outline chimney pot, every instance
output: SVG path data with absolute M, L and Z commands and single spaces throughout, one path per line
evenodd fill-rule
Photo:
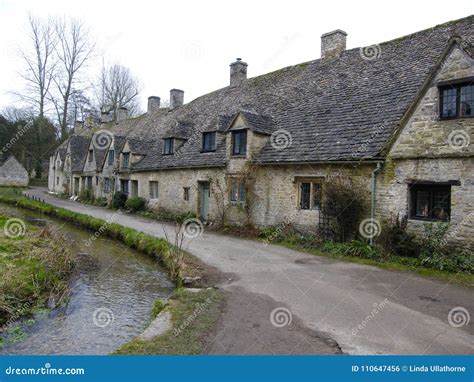
M 233 87 L 240 85 L 243 81 L 247 79 L 247 68 L 248 64 L 244 62 L 243 62 L 241 58 L 237 58 L 236 61 L 230 64 L 230 86 Z
M 148 113 L 159 110 L 160 106 L 160 97 L 156 96 L 151 96 L 149 97 L 148 98 L 148 106 L 147 111 Z
M 128 112 L 127 108 L 123 107 L 119 107 L 117 110 L 116 115 L 116 121 L 118 122 L 127 119 L 128 113 Z
M 170 92 L 170 107 L 169 105 L 170 110 L 174 109 L 183 105 L 184 99 L 184 91 L 179 89 L 171 89 Z
M 342 30 L 338 29 L 331 32 L 326 33 L 321 36 L 321 58 L 339 57 L 342 52 L 346 50 L 346 41 L 347 33 Z

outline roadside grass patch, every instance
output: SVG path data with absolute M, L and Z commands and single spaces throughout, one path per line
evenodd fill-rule
M 223 307 L 224 297 L 223 293 L 216 289 L 204 289 L 198 292 L 190 292 L 183 289 L 178 289 L 169 300 L 165 310 L 169 311 L 172 317 L 173 329 L 161 336 L 156 337 L 150 340 L 146 340 L 135 339 L 124 345 L 113 353 L 117 355 L 196 355 L 205 353 L 207 341 L 218 321 Z

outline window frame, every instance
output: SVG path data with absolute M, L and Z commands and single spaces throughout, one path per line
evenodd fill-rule
M 122 153 L 122 169 L 128 169 L 130 164 L 130 153 L 128 152 L 124 153 Z
M 246 156 L 247 154 L 248 134 L 247 129 L 238 129 L 240 130 L 236 130 L 232 131 L 232 136 L 231 155 L 234 156 Z M 237 135 L 246 137 L 245 138 L 245 142 L 243 145 L 241 137 L 239 140 L 239 150 L 240 151 L 236 152 L 236 137 Z
M 438 183 L 414 183 L 409 185 L 409 219 L 416 220 L 438 222 L 449 222 L 451 217 L 451 205 L 452 189 L 450 184 Z M 434 196 L 435 192 L 446 192 L 448 197 L 447 204 L 447 218 L 445 219 L 434 217 L 435 203 Z M 418 192 L 423 191 L 428 193 L 429 207 L 428 216 L 426 217 L 417 214 L 417 210 Z
M 130 194 L 129 179 L 120 179 L 120 183 L 121 191 L 122 192 L 128 195 Z M 124 185 L 126 185 L 126 189 L 124 189 Z
M 162 155 L 173 155 L 174 153 L 174 138 L 164 138 L 163 141 L 163 150 Z M 166 144 L 169 143 L 169 145 Z
M 149 197 L 154 200 L 159 198 L 159 182 L 155 180 L 150 180 L 149 183 Z M 156 186 L 156 188 L 154 191 L 153 186 L 157 185 Z M 155 190 L 156 192 L 156 193 L 154 192 Z
M 90 164 L 93 160 L 93 149 L 89 149 L 88 152 L 88 161 Z
M 189 201 L 190 197 L 190 187 L 183 187 L 183 200 L 185 201 Z
M 470 86 L 474 86 L 473 79 L 461 79 L 453 82 L 443 83 L 438 85 L 439 99 L 439 116 L 440 120 L 448 120 L 464 118 L 474 118 L 474 111 L 472 111 L 472 115 L 461 115 L 461 89 Z M 444 95 L 444 91 L 450 89 L 455 90 L 456 94 L 456 108 L 455 115 L 451 116 L 443 116 Z
M 308 211 L 320 211 L 322 203 L 322 190 L 323 186 L 321 181 L 317 180 L 305 179 L 298 181 L 298 209 Z M 302 200 L 303 194 L 303 185 L 309 185 L 309 194 L 308 199 L 309 197 L 308 203 L 309 202 L 308 208 L 303 208 L 303 198 Z M 319 197 L 318 199 L 318 203 L 316 203 L 315 194 L 317 188 Z
M 115 158 L 115 151 L 113 150 L 109 150 L 108 155 L 108 164 L 109 166 L 114 164 Z
M 202 135 L 202 148 L 201 152 L 212 152 L 216 151 L 216 133 L 215 131 L 211 131 L 209 132 L 203 132 Z M 207 143 L 206 137 L 212 137 L 210 147 L 206 147 L 206 141 Z
M 229 186 L 229 203 L 237 205 L 246 205 L 246 200 L 247 189 L 245 179 L 241 177 L 231 177 L 228 182 Z
M 139 181 L 136 179 L 130 179 L 130 185 L 129 183 L 130 191 L 130 196 L 133 197 L 138 197 L 139 195 Z

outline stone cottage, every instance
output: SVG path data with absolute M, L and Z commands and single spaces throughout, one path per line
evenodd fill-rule
M 24 187 L 28 185 L 29 178 L 27 170 L 24 167 L 14 156 L 11 155 L 5 159 L 7 160 L 0 161 L 0 186 L 5 186 Z
M 50 182 L 50 191 L 61 192 L 61 182 L 67 183 L 69 192 L 76 194 L 89 187 L 97 197 L 110 197 L 115 190 L 146 198 L 150 206 L 178 212 L 193 211 L 204 222 L 225 219 L 238 225 L 247 222 L 260 226 L 292 223 L 304 227 L 316 227 L 324 218 L 320 213 L 325 184 L 330 174 L 337 173 L 364 183 L 371 196 L 371 210 L 367 215 L 374 220 L 394 214 L 408 217 L 409 228 L 417 232 L 425 221 L 450 221 L 451 241 L 474 246 L 474 36 L 473 15 L 393 40 L 364 48 L 346 49 L 346 32 L 339 30 L 321 35 L 321 58 L 253 78 L 247 78 L 247 64 L 240 59 L 230 64 L 230 85 L 184 104 L 184 91 L 171 89 L 169 108 L 160 107 L 160 97 L 149 97 L 147 113 L 135 118 L 120 118 L 112 123 L 105 117 L 101 125 L 74 136 L 50 158 L 54 167 L 66 147 L 65 164 L 72 141 L 80 139 L 87 148 L 70 153 L 70 161 L 76 162 L 75 171 L 70 169 Z

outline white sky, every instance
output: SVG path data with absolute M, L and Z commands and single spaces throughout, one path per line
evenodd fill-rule
M 320 57 L 320 35 L 340 27 L 348 33 L 348 48 L 370 45 L 395 38 L 474 13 L 474 0 L 428 1 L 405 0 L 391 1 L 354 1 L 252 0 L 170 0 L 166 1 L 140 0 L 127 1 L 83 0 L 0 0 L 0 109 L 15 101 L 8 91 L 22 89 L 22 82 L 17 73 L 20 63 L 15 52 L 24 41 L 28 10 L 37 16 L 72 16 L 83 19 L 91 28 L 98 42 L 97 58 L 88 67 L 86 74 L 91 77 L 96 76 L 103 56 L 107 62 L 118 62 L 130 68 L 142 83 L 141 103 L 145 111 L 147 97 L 154 94 L 168 100 L 171 87 L 185 90 L 185 102 L 227 85 L 229 80 L 229 65 L 238 56 L 248 63 L 248 76 L 252 77 L 284 67 Z

